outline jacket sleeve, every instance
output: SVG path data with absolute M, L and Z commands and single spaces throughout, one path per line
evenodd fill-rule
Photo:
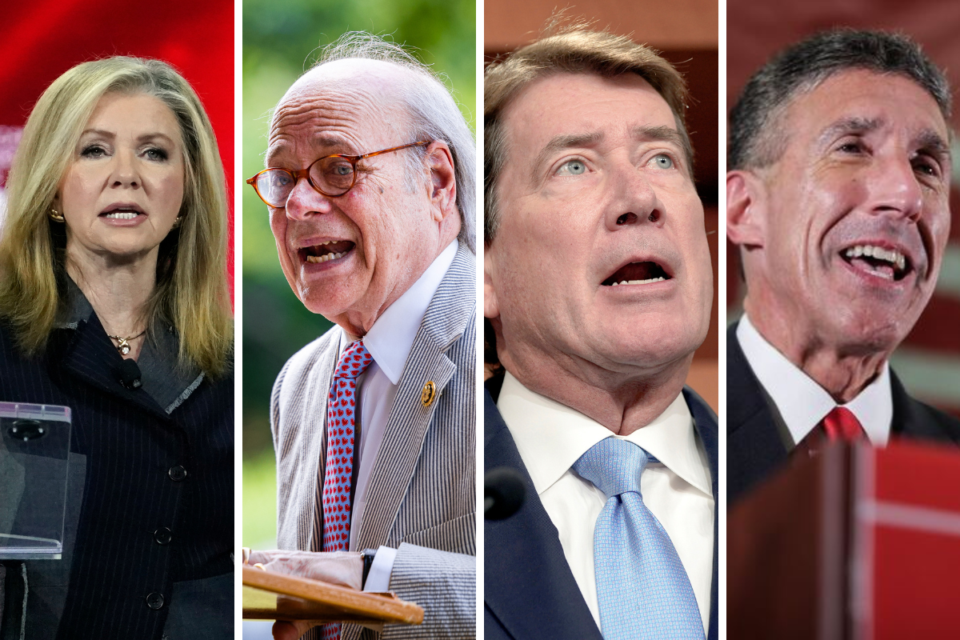
M 391 576 L 390 587 L 401 599 L 418 604 L 424 609 L 424 619 L 422 625 L 386 625 L 382 636 L 384 640 L 415 638 L 448 639 L 472 639 L 476 637 L 476 560 L 474 556 L 441 551 L 425 547 L 403 543 L 399 547 Z

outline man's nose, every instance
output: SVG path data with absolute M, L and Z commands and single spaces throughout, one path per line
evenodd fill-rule
M 642 170 L 630 164 L 611 175 L 612 187 L 614 196 L 605 215 L 605 222 L 609 230 L 613 230 L 638 224 L 651 223 L 661 227 L 664 223 L 664 209 L 654 186 Z
M 923 209 L 923 186 L 909 157 L 879 157 L 877 161 L 876 171 L 871 172 L 869 180 L 869 205 L 871 212 L 905 217 L 915 222 L 919 219 Z
M 331 211 L 331 200 L 313 188 L 306 177 L 301 177 L 296 183 L 287 198 L 285 210 L 288 218 L 298 220 L 303 220 L 315 214 L 321 214 Z

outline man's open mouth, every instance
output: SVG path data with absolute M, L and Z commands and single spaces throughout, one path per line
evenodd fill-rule
M 894 281 L 900 281 L 914 269 L 909 258 L 897 249 L 891 249 L 869 244 L 858 244 L 841 251 L 840 255 L 844 260 L 856 269 Z
M 602 282 L 602 286 L 634 285 L 635 284 L 647 284 L 671 279 L 672 277 L 660 264 L 650 261 L 636 262 L 629 263 L 621 267 L 616 271 L 612 275 Z
M 355 248 L 355 243 L 350 241 L 342 240 L 334 240 L 307 247 L 303 247 L 298 250 L 301 260 L 311 263 L 321 263 L 342 258 Z

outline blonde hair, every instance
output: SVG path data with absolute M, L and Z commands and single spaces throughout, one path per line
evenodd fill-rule
M 156 322 L 162 318 L 174 326 L 180 338 L 179 364 L 192 362 L 212 377 L 225 372 L 232 347 L 232 321 L 226 277 L 227 235 L 227 201 L 223 170 L 213 129 L 196 94 L 182 76 L 164 62 L 127 57 L 115 57 L 79 64 L 55 80 L 39 99 L 26 125 L 7 180 L 7 213 L 0 242 L 0 314 L 12 325 L 18 344 L 27 355 L 34 355 L 44 349 L 61 305 L 65 303 L 64 238 L 63 228 L 56 229 L 47 217 L 60 182 L 72 161 L 80 135 L 102 96 L 109 93 L 148 94 L 164 102 L 176 117 L 182 134 L 185 168 L 184 195 L 180 213 L 183 222 L 159 246 L 156 287 L 146 307 L 150 333 L 156 332 Z

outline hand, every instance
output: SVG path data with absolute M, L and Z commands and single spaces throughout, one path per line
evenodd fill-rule
M 363 559 L 360 553 L 350 552 L 261 551 L 253 551 L 243 548 L 243 564 L 256 566 L 272 572 L 318 580 L 327 583 L 362 590 Z M 323 623 L 317 621 L 276 621 L 271 631 L 275 640 L 297 640 L 310 629 Z
M 363 559 L 359 552 L 316 552 L 294 551 L 252 551 L 244 549 L 243 557 L 245 565 L 254 565 L 273 572 L 321 581 L 358 590 L 362 590 Z

